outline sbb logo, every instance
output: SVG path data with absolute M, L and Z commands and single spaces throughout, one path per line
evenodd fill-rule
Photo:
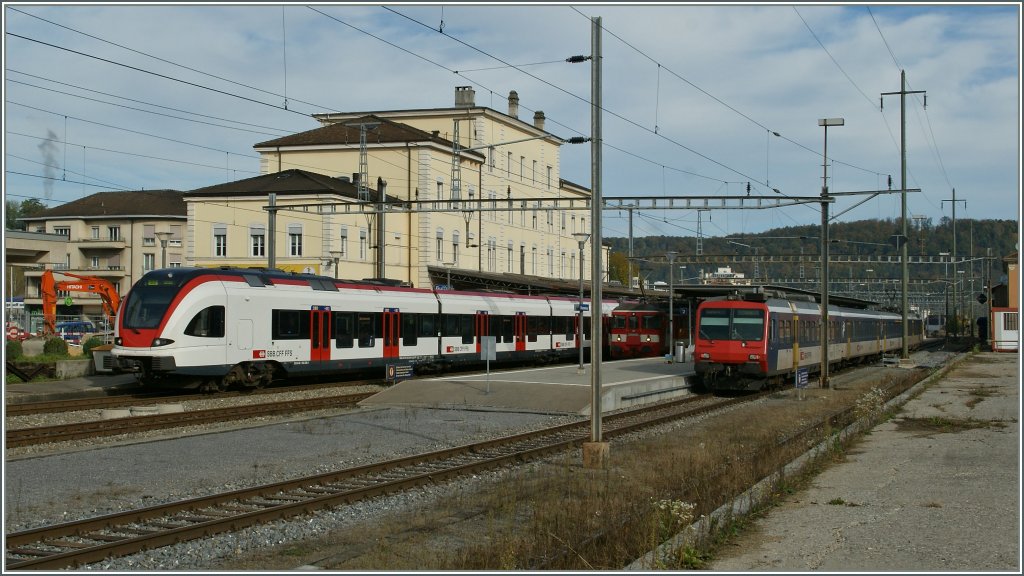
M 264 350 L 253 350 L 253 351 L 252 355 L 253 359 L 265 359 L 266 357 L 266 351 Z
M 447 346 L 446 351 L 446 352 L 451 353 L 454 351 L 454 347 L 452 346 Z

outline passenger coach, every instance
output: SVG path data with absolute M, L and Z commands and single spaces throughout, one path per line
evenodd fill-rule
M 585 311 L 582 343 L 576 339 L 576 299 L 560 297 L 435 290 L 335 280 L 326 277 L 261 269 L 172 268 L 149 272 L 134 285 L 119 311 L 113 357 L 116 369 L 135 373 L 144 384 L 221 390 L 232 385 L 256 387 L 287 376 L 356 373 L 384 374 L 384 366 L 401 361 L 421 372 L 480 362 L 481 338 L 495 336 L 497 361 L 547 362 L 577 357 L 579 346 L 590 347 L 590 313 Z M 607 301 L 601 315 L 608 316 L 615 303 Z

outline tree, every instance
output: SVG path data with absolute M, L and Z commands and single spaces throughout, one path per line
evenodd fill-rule
M 622 252 L 612 251 L 609 256 L 609 276 L 610 280 L 617 280 L 621 282 L 623 286 L 630 286 L 629 279 L 629 260 L 625 253 Z
M 5 229 L 12 230 L 26 230 L 25 223 L 19 221 L 20 218 L 29 217 L 37 215 L 48 208 L 44 203 L 37 199 L 29 199 L 22 202 L 12 201 L 9 200 L 5 202 Z

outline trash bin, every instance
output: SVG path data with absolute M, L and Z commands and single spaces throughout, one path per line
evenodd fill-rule
M 686 361 L 686 342 L 675 342 L 675 352 L 674 354 L 675 362 L 679 362 L 681 363 Z

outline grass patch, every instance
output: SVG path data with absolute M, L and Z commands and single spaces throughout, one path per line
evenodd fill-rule
M 971 418 L 963 419 L 953 419 L 935 416 L 926 418 L 903 418 L 897 422 L 897 428 L 902 431 L 921 433 L 926 435 L 932 433 L 955 433 L 973 429 L 994 428 L 1005 428 L 1007 423 L 996 420 L 979 420 Z

